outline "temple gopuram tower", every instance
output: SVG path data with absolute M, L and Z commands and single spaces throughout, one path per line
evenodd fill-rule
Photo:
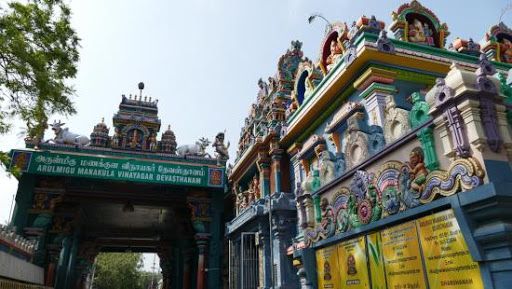
M 0 226 L 0 250 L 15 253 L 8 257 L 31 274 L 12 273 L 11 279 L 60 289 L 84 288 L 90 277 L 96 256 L 101 252 L 151 252 L 159 255 L 164 288 L 220 288 L 223 232 L 223 204 L 225 189 L 225 162 L 228 157 L 222 133 L 213 134 L 216 158 L 211 158 L 206 151 L 211 143 L 206 137 L 201 137 L 193 144 L 177 146 L 175 133 L 169 127 L 157 141 L 162 123 L 158 115 L 158 101 L 141 95 L 145 84 L 139 83 L 140 94 L 133 96 L 122 96 L 118 111 L 113 116 L 111 130 L 103 120 L 94 127 L 89 139 L 86 135 L 73 132 L 58 121 L 50 125 L 55 135 L 52 139 L 38 143 L 27 138 L 26 148 L 11 150 L 11 167 L 17 167 L 21 172 L 12 222 L 5 228 Z M 0 278 L 0 287 L 19 288 L 16 282 Z

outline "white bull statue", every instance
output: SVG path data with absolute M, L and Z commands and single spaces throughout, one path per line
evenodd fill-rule
M 210 141 L 206 138 L 202 138 L 194 144 L 184 145 L 178 146 L 177 151 L 178 155 L 185 156 L 189 155 L 200 156 L 209 156 L 209 154 L 205 152 L 206 147 L 210 144 Z
M 68 128 L 61 128 L 66 123 L 61 123 L 59 119 L 59 122 L 54 121 L 54 123 L 50 125 L 52 130 L 54 131 L 55 135 L 54 139 L 47 140 L 46 143 L 52 142 L 58 144 L 68 144 L 82 146 L 87 146 L 90 142 L 89 138 L 83 135 L 77 134 L 69 131 Z

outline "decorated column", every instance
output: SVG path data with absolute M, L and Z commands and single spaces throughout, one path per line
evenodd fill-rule
M 76 277 L 75 272 L 75 267 L 76 265 L 79 248 L 79 240 L 78 236 L 74 236 L 73 241 L 71 247 L 70 257 L 67 264 L 66 271 L 66 279 L 65 279 L 63 288 L 72 288 L 73 285 Z
M 270 195 L 270 160 L 267 154 L 267 150 L 265 149 L 261 149 L 263 150 L 258 151 L 258 156 L 257 165 L 260 177 L 260 187 L 262 195 L 264 198 Z
M 272 267 L 273 261 L 270 259 L 271 255 L 271 248 L 269 230 L 267 224 L 269 223 L 262 220 L 259 223 L 258 243 L 259 247 L 258 250 L 260 257 L 259 271 L 260 289 L 268 289 L 272 287 Z
M 272 216 L 272 232 L 273 236 L 272 240 L 273 260 L 272 264 L 275 266 L 275 271 L 274 288 L 293 288 L 298 282 L 298 278 L 296 274 L 296 270 L 288 258 L 287 253 L 287 248 L 292 245 L 292 240 L 295 235 L 296 237 L 296 215 L 295 200 L 293 194 L 282 193 L 272 198 L 272 207 L 273 211 Z
M 60 289 L 64 288 L 64 284 L 67 272 L 67 266 L 69 261 L 72 243 L 73 243 L 73 237 L 69 236 L 67 236 L 63 241 L 63 248 L 59 257 L 56 275 L 55 279 L 54 286 L 56 289 Z
M 206 274 L 208 263 L 208 248 L 211 235 L 212 210 L 211 205 L 211 200 L 208 193 L 202 192 L 195 192 L 188 195 L 187 202 L 191 212 L 191 219 L 193 227 L 196 233 L 194 237 L 196 245 L 198 257 L 197 262 L 197 277 L 196 288 L 200 289 L 207 288 L 206 283 Z
M 386 97 L 391 96 L 397 89 L 391 85 L 397 77 L 395 72 L 373 67 L 368 69 L 365 73 L 354 82 L 354 87 L 361 91 L 360 95 L 365 101 L 365 108 L 368 113 L 370 125 L 384 126 L 386 111 Z
M 210 234 L 204 233 L 196 233 L 195 238 L 197 249 L 198 256 L 197 271 L 197 276 L 196 289 L 202 289 L 207 288 L 206 280 L 205 278 L 205 274 L 207 266 L 206 260 L 208 253 L 207 251 Z
M 283 150 L 279 149 L 274 149 L 271 151 L 271 155 L 273 170 L 273 175 L 275 184 L 275 188 L 274 193 L 277 194 L 281 193 L 281 177 L 280 173 L 281 173 L 280 163 L 282 158 L 282 154 Z
M 432 126 L 426 126 L 420 130 L 417 134 L 421 143 L 421 147 L 425 155 L 425 165 L 428 170 L 431 171 L 439 169 L 439 163 L 436 152 Z M 427 103 L 421 99 L 420 93 L 416 92 L 411 95 L 411 99 L 413 106 L 410 112 L 409 116 L 411 124 L 412 129 L 415 129 L 423 124 L 429 120 L 430 120 L 430 116 L 428 115 L 429 107 Z
M 54 285 L 55 275 L 57 264 L 61 250 L 62 246 L 57 245 L 53 245 L 52 247 L 48 246 L 48 260 L 47 262 L 48 264 L 46 268 L 45 282 L 45 286 L 53 287 Z

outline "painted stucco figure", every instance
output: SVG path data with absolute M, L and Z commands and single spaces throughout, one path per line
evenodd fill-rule
M 217 160 L 217 164 L 220 165 L 226 162 L 229 158 L 229 154 L 228 150 L 230 145 L 229 140 L 226 146 L 224 143 L 225 134 L 222 132 L 218 133 L 213 144 L 211 145 L 214 147 L 216 155 Z
M 335 167 L 334 158 L 333 154 L 331 153 L 327 150 L 321 152 L 320 157 L 321 162 L 320 171 L 320 176 L 321 184 L 324 185 L 335 179 L 336 175 L 336 171 Z
M 512 42 L 506 38 L 503 38 L 501 42 L 500 48 L 501 52 L 501 60 L 504 62 L 508 63 L 512 63 Z
M 337 39 L 333 39 L 330 43 L 330 55 L 326 58 L 327 70 L 329 71 L 339 60 L 342 56 L 343 51 L 336 40 Z
M 64 123 L 54 121 L 54 123 L 50 125 L 55 134 L 55 138 L 45 142 L 52 142 L 58 144 L 69 144 L 73 145 L 84 146 L 89 145 L 89 138 L 83 135 L 77 134 L 72 132 L 67 128 L 62 128 L 62 126 L 66 124 Z
M 433 34 L 427 23 L 423 23 L 417 19 L 414 19 L 412 23 L 410 24 L 409 25 L 409 40 L 412 42 L 426 44 L 433 46 L 434 44 L 435 46 L 432 35 Z
M 331 235 L 331 232 L 334 233 L 334 213 L 332 208 L 333 207 L 329 205 L 327 198 L 323 198 L 320 205 L 321 207 L 321 214 L 322 218 L 320 224 L 324 232 L 329 232 L 326 234 Z
M 191 145 L 183 145 L 178 147 L 177 150 L 178 155 L 186 156 L 187 155 L 205 156 L 209 155 L 205 152 L 206 147 L 210 144 L 210 141 L 206 138 L 203 137 L 198 140 L 195 144 Z

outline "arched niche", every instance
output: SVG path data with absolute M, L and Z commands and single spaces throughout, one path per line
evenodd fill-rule
M 293 100 L 297 106 L 301 106 L 304 101 L 312 95 L 316 87 L 321 81 L 323 77 L 321 71 L 317 68 L 315 66 L 311 60 L 306 59 L 306 61 L 301 62 L 298 66 L 296 77 L 294 81 L 294 89 L 292 94 Z
M 416 43 L 440 48 L 444 48 L 445 41 L 446 37 L 450 34 L 446 23 L 441 23 L 436 15 L 431 10 L 421 5 L 418 1 L 414 0 L 409 3 L 401 5 L 396 12 L 392 12 L 393 22 L 391 25 L 390 30 L 395 34 L 395 38 L 404 41 Z
M 490 60 L 498 61 L 508 63 L 512 63 L 512 30 L 508 27 L 502 22 L 491 27 L 485 36 L 485 43 L 481 46 L 481 51 L 487 55 Z
M 306 88 L 307 90 L 307 84 L 309 73 L 307 70 L 304 70 L 299 76 L 298 74 L 298 79 L 296 83 L 296 99 L 300 107 L 305 99 Z
M 329 67 L 328 59 L 331 54 L 331 42 L 335 41 L 342 53 L 345 49 L 343 41 L 347 39 L 347 32 L 348 30 L 346 24 L 337 21 L 332 23 L 329 31 L 326 36 L 323 40 L 321 45 L 320 56 L 320 61 L 319 65 L 325 75 L 328 71 L 328 65 Z
M 338 37 L 339 35 L 337 31 L 332 31 L 326 38 L 323 43 L 322 48 L 322 65 L 323 63 L 324 67 L 327 67 L 327 58 L 330 56 L 331 52 L 331 42 L 334 41 L 338 42 Z
M 406 19 L 408 26 L 407 32 L 408 34 L 407 36 L 410 42 L 413 42 L 428 45 L 428 46 L 441 47 L 439 36 L 439 32 L 435 25 L 433 24 L 432 20 L 428 17 L 422 14 L 416 13 L 409 13 L 406 15 Z M 425 38 L 425 42 L 418 39 L 420 36 L 418 35 L 414 36 L 412 31 L 417 31 L 416 23 L 421 23 L 419 28 L 422 28 L 421 32 Z M 412 40 L 417 39 L 419 40 Z
M 149 137 L 150 133 L 147 127 L 143 125 L 135 124 L 125 126 L 121 131 L 121 135 L 123 136 L 123 147 L 131 149 L 146 149 L 146 144 Z

